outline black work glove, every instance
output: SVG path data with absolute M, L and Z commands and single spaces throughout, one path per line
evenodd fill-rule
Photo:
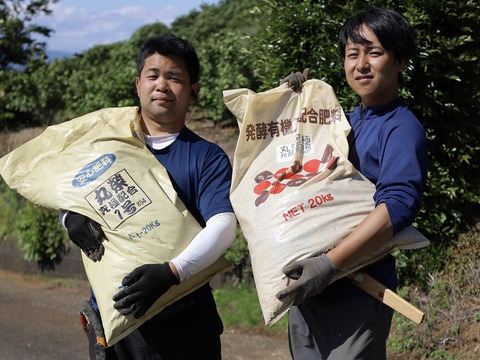
M 281 301 L 286 297 L 296 292 L 298 292 L 294 301 L 293 305 L 299 305 L 309 298 L 322 292 L 332 279 L 334 275 L 338 274 L 340 270 L 324 253 L 318 256 L 297 261 L 284 267 L 283 271 L 289 278 L 297 280 L 297 281 L 281 291 L 277 293 L 276 297 Z
M 136 268 L 131 273 L 124 277 L 122 284 L 126 288 L 119 292 L 113 297 L 113 301 L 115 301 L 114 308 L 118 310 L 122 315 L 127 315 L 138 309 L 134 315 L 137 319 L 144 315 L 157 299 L 167 291 L 171 286 L 179 284 L 179 281 L 172 271 L 168 262 L 161 264 L 147 264 Z
M 304 82 L 308 80 L 308 78 L 309 68 L 305 68 L 302 74 L 299 72 L 293 73 L 280 80 L 280 85 L 285 84 L 283 83 L 288 83 L 288 85 L 293 91 L 298 92 L 300 91 Z
M 64 223 L 71 241 L 77 245 L 86 255 L 90 259 L 95 262 L 100 260 L 104 252 L 104 248 L 101 242 L 105 235 L 100 225 L 96 222 L 83 215 L 79 214 L 75 212 L 69 211 L 65 217 Z

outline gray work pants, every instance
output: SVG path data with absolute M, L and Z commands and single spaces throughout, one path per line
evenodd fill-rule
M 389 335 L 393 310 L 379 301 L 370 296 L 359 296 L 351 298 L 333 300 L 319 295 L 309 299 L 299 306 L 293 306 L 289 312 L 289 344 L 293 360 L 386 360 L 386 342 Z

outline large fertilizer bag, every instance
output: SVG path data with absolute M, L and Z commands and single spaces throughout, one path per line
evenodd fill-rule
M 0 173 L 8 185 L 34 204 L 55 211 L 68 210 L 80 213 L 101 224 L 106 237 L 103 243 L 105 251 L 101 261 L 93 262 L 82 253 L 82 259 L 88 279 L 96 296 L 108 347 L 114 344 L 166 307 L 209 281 L 215 274 L 229 270 L 231 266 L 224 257 L 220 257 L 215 263 L 196 275 L 174 286 L 157 300 L 142 318 L 136 320 L 133 315 L 123 316 L 114 307 L 112 297 L 120 290 L 122 279 L 136 267 L 150 263 L 162 263 L 171 259 L 180 253 L 202 228 L 177 196 L 166 170 L 146 147 L 140 125 L 138 107 L 125 107 L 100 110 L 58 125 L 49 127 L 40 135 L 0 159 Z
M 248 245 L 258 297 L 266 324 L 271 326 L 291 307 L 296 294 L 281 302 L 276 298 L 276 294 L 294 280 L 287 278 L 281 270 L 284 266 L 298 260 L 314 256 L 329 251 L 350 233 L 374 208 L 373 196 L 376 187 L 349 162 L 347 136 L 351 128 L 331 86 L 321 80 L 310 80 L 305 82 L 300 93 L 293 92 L 286 84 L 262 93 L 256 93 L 248 89 L 239 89 L 223 91 L 225 104 L 238 121 L 240 132 L 233 160 L 233 175 L 230 199 Z M 411 225 L 395 236 L 383 247 L 370 254 L 340 273 L 333 280 L 343 277 L 381 258 L 395 248 L 412 249 L 426 246 L 430 242 Z

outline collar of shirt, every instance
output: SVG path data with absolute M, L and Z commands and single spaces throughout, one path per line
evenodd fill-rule
M 179 134 L 180 133 L 168 134 L 164 135 L 152 136 L 149 135 L 144 133 L 144 136 L 146 144 L 153 149 L 158 150 L 164 149 L 175 141 Z

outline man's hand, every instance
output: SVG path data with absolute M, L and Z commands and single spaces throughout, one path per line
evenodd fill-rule
M 302 74 L 299 72 L 293 73 L 280 80 L 280 85 L 285 84 L 283 83 L 288 83 L 288 85 L 292 90 L 296 92 L 300 92 L 301 89 L 304 82 L 308 80 L 308 78 L 309 68 L 305 68 Z
M 83 215 L 70 211 L 69 211 L 65 217 L 64 223 L 71 241 L 77 245 L 86 255 L 90 259 L 95 262 L 100 260 L 104 252 L 104 248 L 101 242 L 105 235 L 100 225 L 96 222 Z
M 134 315 L 137 319 L 144 315 L 157 299 L 167 291 L 171 286 L 179 284 L 179 281 L 172 271 L 168 262 L 162 264 L 149 264 L 140 266 L 135 269 L 128 275 L 124 277 L 122 284 L 125 288 L 114 296 L 113 299 L 115 301 L 114 308 L 118 310 L 123 316 L 131 313 L 136 309 L 138 309 Z
M 305 301 L 308 298 L 321 293 L 329 283 L 334 275 L 340 272 L 340 270 L 324 253 L 318 256 L 298 261 L 284 267 L 283 271 L 289 278 L 298 280 L 285 289 L 277 293 L 276 297 L 281 301 L 286 297 L 293 293 L 298 292 L 294 301 L 293 305 L 299 305 Z

